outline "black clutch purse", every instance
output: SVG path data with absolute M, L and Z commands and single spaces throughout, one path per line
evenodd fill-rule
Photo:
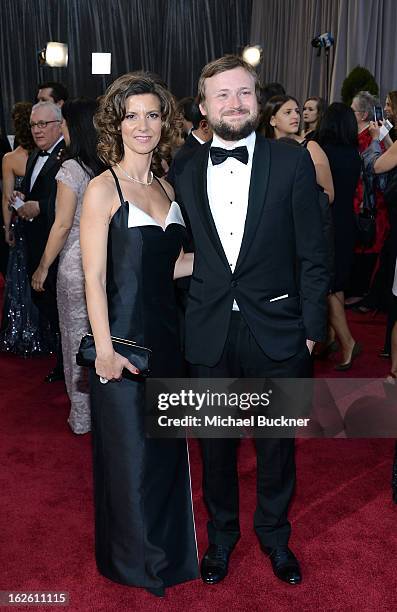
M 139 345 L 134 341 L 111 336 L 112 343 L 115 351 L 129 360 L 132 364 L 138 368 L 140 372 L 139 376 L 146 377 L 150 374 L 150 364 L 151 350 L 145 347 Z M 92 334 L 87 334 L 82 338 L 76 358 L 77 365 L 85 367 L 95 367 L 96 352 L 94 338 Z M 123 372 L 127 377 L 135 377 L 129 371 L 124 369 Z

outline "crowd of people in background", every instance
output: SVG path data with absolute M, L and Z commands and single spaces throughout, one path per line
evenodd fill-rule
M 160 378 L 183 376 L 185 366 L 179 346 L 180 322 L 188 300 L 195 302 L 188 331 L 195 341 L 189 360 L 200 377 L 212 372 L 236 372 L 223 358 L 198 361 L 192 355 L 203 350 L 199 320 L 207 332 L 212 329 L 207 314 L 218 309 L 220 330 L 225 312 L 233 311 L 227 338 L 223 340 L 230 354 L 241 351 L 251 362 L 242 376 L 266 376 L 263 372 L 310 377 L 311 351 L 328 308 L 328 334 L 324 342 L 316 344 L 313 355 L 325 359 L 332 352 L 340 352 L 336 370 L 343 373 L 358 364 L 354 361 L 366 347 L 351 333 L 345 309 L 353 308 L 359 313 L 382 310 L 389 316 L 380 357 L 392 360 L 384 375 L 389 386 L 397 384 L 397 91 L 388 92 L 383 113 L 393 127 L 390 130 L 373 115 L 380 102 L 370 92 L 358 91 L 350 106 L 340 102 L 329 104 L 318 96 L 309 96 L 303 104 L 276 82 L 259 87 L 255 70 L 231 55 L 206 66 L 199 85 L 199 98 L 182 98 L 178 103 L 158 76 L 143 71 L 122 76 L 97 100 L 70 97 L 62 83 L 47 82 L 38 85 L 34 102 L 16 102 L 12 116 L 15 129 L 14 150 L 5 152 L 2 162 L 4 312 L 1 318 L 0 351 L 28 357 L 53 352 L 57 359 L 45 382 L 65 381 L 71 406 L 68 423 L 75 435 L 93 431 L 96 500 L 96 546 L 99 571 L 116 582 L 143 586 L 154 595 L 163 596 L 164 587 L 198 577 L 186 440 L 146 440 L 142 434 L 142 387 L 121 376 L 127 369 L 134 377 L 142 372 L 126 358 L 113 350 L 113 341 L 132 337 L 142 344 L 150 342 L 153 373 Z M 303 339 L 300 325 L 292 325 L 297 347 L 294 353 L 293 342 L 275 341 L 273 356 L 252 341 L 250 326 L 240 314 L 237 302 L 246 300 L 248 313 L 255 301 L 248 293 L 222 295 L 211 307 L 211 299 L 202 297 L 204 280 L 193 274 L 193 257 L 214 294 L 223 266 L 214 272 L 216 256 L 206 270 L 205 244 L 209 250 L 215 227 L 228 258 L 225 264 L 227 274 L 235 272 L 237 253 L 236 226 L 241 232 L 248 217 L 253 223 L 250 184 L 256 188 L 261 183 L 251 167 L 272 154 L 278 166 L 270 169 L 275 193 L 284 171 L 291 187 L 280 206 L 297 246 L 296 254 L 289 244 L 281 255 L 286 281 L 295 293 L 314 290 L 313 335 Z M 281 516 L 272 532 L 259 485 L 255 529 L 277 577 L 293 585 L 301 581 L 299 563 L 287 546 L 290 528 L 286 513 L 293 487 L 293 440 L 257 442 L 259 465 L 265 456 L 270 462 L 277 444 L 282 444 L 288 483 L 274 508 Z M 238 511 L 230 501 L 232 520 L 223 517 L 219 497 L 226 472 L 211 469 L 215 450 L 208 441 L 204 445 L 204 494 L 214 519 L 209 523 L 209 546 L 201 568 L 203 580 L 212 585 L 227 576 L 228 559 L 239 536 Z M 293 324 L 302 314 L 298 296 L 283 294 L 270 298 L 260 294 L 260 307 L 251 315 L 260 336 L 272 333 L 262 322 L 287 297 Z M 96 370 L 89 374 L 75 363 L 81 338 L 92 331 L 96 348 Z M 205 173 L 209 185 L 207 202 L 215 223 L 205 225 L 195 216 L 193 189 L 199 190 Z M 229 206 L 241 185 L 247 207 L 246 217 L 223 218 L 218 200 L 227 189 Z M 240 131 L 233 127 L 234 101 L 222 101 L 218 88 L 230 78 L 230 97 L 248 96 L 238 121 L 244 124 Z M 253 291 L 263 291 L 252 281 L 252 269 L 261 272 L 264 263 L 263 244 L 253 252 L 254 264 L 244 274 Z M 236 466 L 235 448 L 220 446 L 218 459 Z M 114 562 L 125 542 L 132 543 L 128 564 Z M 191 168 L 212 138 L 215 145 L 200 168 Z M 162 568 L 162 549 L 184 569 Z M 304 184 L 301 210 L 293 198 L 297 182 Z M 222 148 L 222 137 L 238 145 L 235 149 Z M 160 528 L 164 506 L 170 528 Z M 177 204 L 175 191 L 190 196 Z M 193 234 L 202 236 L 200 246 L 194 245 Z M 223 103 L 230 121 L 222 122 Z M 295 218 L 302 209 L 312 217 Z M 128 486 L 128 503 L 120 503 Z M 280 216 L 271 221 L 279 230 Z M 221 542 L 217 537 L 226 533 L 229 539 Z M 228 227 L 227 236 L 222 234 L 222 224 Z M 190 278 L 195 289 L 188 294 Z M 234 279 L 230 286 L 234 290 L 239 285 Z M 219 528 L 229 522 L 234 528 Z
M 97 136 L 93 121 L 98 102 L 84 98 L 68 99 L 68 92 L 61 83 L 49 82 L 38 85 L 35 103 L 16 102 L 12 115 L 15 131 L 14 149 L 4 155 L 2 163 L 2 211 L 4 227 L 2 269 L 5 280 L 4 302 L 0 336 L 0 350 L 27 356 L 55 351 L 58 357 L 57 365 L 47 378 L 47 382 L 65 379 L 71 403 L 70 425 L 77 434 L 90 430 L 88 400 L 79 369 L 74 360 L 78 339 L 88 329 L 78 235 L 81 201 L 90 179 L 105 169 L 95 153 Z M 341 361 L 336 367 L 340 372 L 348 369 L 364 347 L 352 336 L 345 314 L 346 307 L 361 312 L 383 310 L 389 314 L 384 346 L 380 351 L 380 357 L 393 358 L 390 377 L 397 376 L 395 296 L 392 292 L 396 259 L 395 216 L 393 196 L 386 205 L 383 193 L 387 181 L 378 180 L 379 172 L 393 173 L 392 145 L 397 133 L 397 91 L 388 92 L 384 106 L 384 115 L 394 126 L 381 141 L 373 120 L 373 113 L 378 101 L 370 92 L 358 92 L 349 107 L 342 103 L 327 104 L 322 97 L 310 96 L 301 104 L 278 83 L 268 83 L 261 88 L 261 112 L 257 130 L 267 137 L 307 148 L 313 162 L 319 191 L 319 203 L 330 226 L 325 232 L 330 251 L 329 332 L 327 342 L 315 348 L 315 356 L 324 358 L 331 352 L 340 351 Z M 203 143 L 212 138 L 212 132 L 194 97 L 186 97 L 176 103 L 175 131 L 172 139 L 165 148 L 157 174 L 174 184 L 175 173 Z M 46 221 L 41 211 L 39 229 L 24 206 L 19 209 L 13 207 L 13 192 L 20 192 L 30 159 L 46 148 L 54 159 L 53 173 L 46 176 L 47 188 L 56 199 L 56 214 L 49 211 Z M 356 220 L 368 200 L 374 213 L 376 231 L 370 244 L 360 243 Z M 364 165 L 362 157 L 374 141 L 379 143 L 379 162 Z M 177 282 L 177 293 L 186 301 L 188 282 Z M 29 175 L 30 184 L 23 185 L 25 196 L 33 187 L 34 179 Z M 50 151 L 56 144 L 57 149 L 55 157 Z

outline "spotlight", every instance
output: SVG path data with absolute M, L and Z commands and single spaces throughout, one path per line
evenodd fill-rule
M 92 74 L 96 74 L 103 75 L 111 73 L 111 53 L 92 53 Z
M 255 67 L 261 62 L 262 58 L 262 47 L 258 45 L 253 46 L 246 46 L 243 51 L 242 56 L 245 61 L 251 65 Z
M 38 58 L 40 66 L 61 67 L 66 67 L 68 63 L 68 45 L 63 43 L 53 42 L 48 42 L 45 48 L 39 51 Z
M 46 49 L 44 48 L 38 52 L 38 57 L 39 65 L 42 66 L 46 66 Z

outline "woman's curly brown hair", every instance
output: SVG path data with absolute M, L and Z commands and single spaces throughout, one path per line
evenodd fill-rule
M 30 153 L 35 148 L 35 144 L 31 133 L 30 124 L 30 117 L 33 103 L 21 101 L 16 103 L 13 107 L 12 112 L 12 117 L 15 129 L 15 137 L 17 144 L 22 147 Z
M 140 71 L 126 74 L 120 77 L 113 82 L 99 101 L 99 109 L 95 116 L 94 123 L 98 133 L 98 156 L 105 165 L 112 166 L 121 161 L 124 155 L 124 149 L 120 129 L 120 125 L 125 117 L 127 98 L 134 95 L 151 94 L 157 96 L 160 102 L 162 125 L 160 141 L 153 153 L 151 168 L 156 175 L 161 176 L 164 172 L 161 166 L 161 159 L 168 161 L 171 156 L 171 147 L 175 134 L 175 103 L 174 98 L 160 78 L 152 73 Z

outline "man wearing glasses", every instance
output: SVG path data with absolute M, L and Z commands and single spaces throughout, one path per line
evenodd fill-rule
M 61 108 L 52 102 L 40 102 L 33 106 L 30 120 L 31 132 L 37 148 L 29 156 L 22 188 L 23 193 L 13 192 L 26 203 L 17 209 L 19 217 L 25 221 L 26 254 L 28 275 L 30 280 L 39 263 L 47 242 L 48 236 L 55 217 L 55 201 L 57 185 L 55 178 L 61 164 L 60 154 L 65 144 L 62 135 L 61 127 L 62 121 Z M 59 338 L 58 316 L 56 301 L 56 263 L 50 270 L 46 283 L 44 292 L 38 293 L 32 290 L 32 297 L 39 309 L 42 316 L 49 321 L 52 331 Z M 57 365 L 46 378 L 47 383 L 63 379 L 63 372 L 60 342 L 57 340 Z

